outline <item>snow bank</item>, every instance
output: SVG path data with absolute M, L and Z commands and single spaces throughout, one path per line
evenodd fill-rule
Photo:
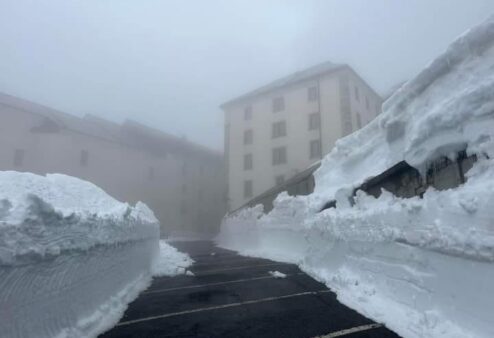
M 164 276 L 173 276 L 186 273 L 187 271 L 186 269 L 194 263 L 190 256 L 184 253 L 180 252 L 175 248 L 166 243 L 163 239 L 159 241 L 160 254 L 157 260 L 153 265 L 153 276 L 157 277 Z
M 115 200 L 94 185 L 75 178 L 57 174 L 44 176 L 14 172 L 0 172 L 0 330 L 2 337 L 94 337 L 113 326 L 119 320 L 130 301 L 149 285 L 153 270 L 157 272 L 156 268 L 159 256 L 159 225 L 151 210 L 141 203 L 133 207 Z M 170 274 L 174 271 L 164 272 Z
M 261 207 L 247 209 L 225 218 L 218 239 L 219 245 L 249 255 L 296 263 L 305 271 L 326 284 L 337 293 L 339 300 L 378 322 L 382 322 L 404 337 L 493 337 L 494 333 L 492 297 L 494 293 L 494 128 L 494 16 L 466 33 L 451 45 L 446 52 L 429 65 L 415 78 L 405 85 L 385 103 L 383 113 L 374 121 L 361 130 L 339 141 L 315 174 L 316 184 L 314 193 L 306 197 L 291 197 L 283 193 L 276 199 L 274 209 L 268 214 L 263 214 Z M 441 155 L 454 157 L 456 152 L 466 148 L 468 154 L 478 154 L 479 160 L 467 174 L 468 181 L 457 188 L 441 191 L 430 188 L 422 198 L 402 199 L 384 191 L 378 199 L 361 192 L 357 193 L 353 207 L 347 201 L 350 194 L 368 178 L 377 175 L 403 160 L 423 172 L 427 162 Z M 326 201 L 337 200 L 336 207 L 317 212 Z

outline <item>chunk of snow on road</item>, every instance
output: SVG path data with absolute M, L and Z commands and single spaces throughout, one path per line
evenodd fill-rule
M 275 278 L 286 278 L 287 276 L 287 275 L 278 271 L 269 271 L 269 274 Z
M 220 246 L 248 255 L 298 264 L 303 270 L 335 291 L 340 301 L 392 329 L 404 337 L 418 338 L 431 337 L 494 337 L 494 327 L 492 323 L 494 285 L 494 182 L 494 16 L 462 36 L 416 77 L 405 85 L 383 105 L 383 113 L 363 129 L 337 142 L 332 152 L 325 157 L 315 175 L 315 192 L 308 196 L 291 197 L 282 192 L 274 202 L 274 209 L 265 215 L 261 206 L 241 210 L 225 218 L 217 241 Z M 468 182 L 454 189 L 439 191 L 429 188 L 422 198 L 402 199 L 384 191 L 378 199 L 359 191 L 352 207 L 347 198 L 367 179 L 383 172 L 401 161 L 405 161 L 423 172 L 426 162 L 441 155 L 450 157 L 466 147 L 467 154 L 478 154 L 479 161 L 466 174 Z M 319 212 L 323 204 L 336 199 L 336 207 Z
M 159 253 L 159 224 L 151 210 L 141 202 L 133 206 L 115 200 L 93 184 L 71 177 L 57 174 L 42 176 L 27 173 L 9 172 L 0 172 L 0 332 L 2 337 L 95 337 L 115 325 L 122 316 L 128 303 L 132 301 L 150 284 L 153 266 Z M 174 266 L 188 261 L 172 249 L 161 246 L 162 250 L 169 252 L 170 273 L 176 273 Z
M 188 276 L 195 276 L 195 275 L 192 271 L 188 270 L 186 272 L 187 277 Z
M 153 265 L 153 276 L 157 277 L 164 276 L 173 276 L 183 274 L 189 266 L 193 264 L 193 260 L 185 253 L 180 252 L 175 248 L 170 245 L 164 240 L 159 240 L 159 246 L 160 250 L 159 255 Z

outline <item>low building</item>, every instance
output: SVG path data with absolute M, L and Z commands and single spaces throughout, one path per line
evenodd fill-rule
M 76 117 L 24 100 L 0 93 L 0 170 L 13 170 L 40 174 L 61 173 L 81 178 L 99 186 L 118 200 L 132 203 L 143 201 L 150 207 L 161 222 L 162 236 L 173 234 L 182 235 L 187 234 L 211 235 L 217 231 L 226 210 L 223 155 L 219 153 L 133 121 L 126 121 L 122 124 L 113 123 L 94 116 Z
M 337 140 L 366 125 L 381 112 L 382 99 L 349 65 L 327 62 L 293 74 L 278 80 L 223 104 L 222 108 L 225 114 L 225 158 L 228 176 L 228 207 L 231 212 L 259 195 L 310 167 L 325 155 L 330 152 Z

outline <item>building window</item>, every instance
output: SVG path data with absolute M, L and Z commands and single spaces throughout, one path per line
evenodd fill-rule
M 272 138 L 276 138 L 286 136 L 286 121 L 280 121 L 272 124 Z
M 187 163 L 184 162 L 182 165 L 182 174 L 183 176 L 187 175 L 188 169 Z
M 321 157 L 321 141 L 319 140 L 313 140 L 311 141 L 310 142 L 310 159 L 319 158 Z
M 251 120 L 252 118 L 252 107 L 251 105 L 244 107 L 244 120 Z
M 314 86 L 315 87 L 309 87 L 308 90 L 308 101 L 317 101 L 319 97 L 319 92 L 318 87 Z
M 24 149 L 16 149 L 14 152 L 14 157 L 13 161 L 14 167 L 19 167 L 23 166 L 24 163 L 25 151 Z
M 273 149 L 272 154 L 273 157 L 272 160 L 273 165 L 278 165 L 286 163 L 287 161 L 286 147 L 278 147 Z
M 382 108 L 381 104 L 376 104 L 376 116 L 378 116 L 381 112 L 381 106 Z
M 89 154 L 87 150 L 82 150 L 80 154 L 80 166 L 85 167 L 89 166 L 88 165 L 89 159 Z
M 244 198 L 251 198 L 253 195 L 253 185 L 252 180 L 247 180 L 245 181 L 244 182 Z
M 356 85 L 354 89 L 355 91 L 355 97 L 356 101 L 360 101 L 360 96 L 359 89 Z
M 362 128 L 362 123 L 361 116 L 357 111 L 356 115 L 357 127 L 358 129 Z
M 279 175 L 275 177 L 275 185 L 277 186 L 283 184 L 285 180 L 284 175 Z
M 272 104 L 272 108 L 273 112 L 277 112 L 282 111 L 285 109 L 285 105 L 284 98 L 282 97 L 276 97 L 275 99 L 274 97 Z
M 344 134 L 347 135 L 351 133 L 352 133 L 353 130 L 352 123 L 351 121 L 346 121 L 344 125 Z
M 181 215 L 186 215 L 188 211 L 187 208 L 187 203 L 185 201 L 181 201 L 180 209 Z
M 244 156 L 244 170 L 252 170 L 253 168 L 253 159 L 252 154 L 247 154 L 245 155 Z
M 320 124 L 320 114 L 318 113 L 313 113 L 309 115 L 309 130 L 314 130 L 319 128 Z
M 244 145 L 248 145 L 253 143 L 253 132 L 250 128 L 249 130 L 244 131 Z
M 182 183 L 182 185 L 181 189 L 183 194 L 187 193 L 187 185 L 184 183 Z
M 153 181 L 155 177 L 155 172 L 154 167 L 149 167 L 148 169 L 148 173 L 147 177 L 149 181 Z
M 366 105 L 366 109 L 369 110 L 370 106 L 368 97 L 366 95 L 365 101 Z

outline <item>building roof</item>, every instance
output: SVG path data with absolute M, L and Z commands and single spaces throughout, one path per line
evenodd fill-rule
M 26 112 L 44 117 L 55 123 L 61 129 L 65 129 L 77 132 L 82 134 L 112 142 L 118 143 L 148 151 L 156 155 L 163 155 L 167 152 L 176 152 L 207 156 L 214 156 L 221 157 L 221 153 L 197 144 L 192 143 L 184 139 L 166 133 L 157 129 L 152 128 L 131 120 L 127 120 L 122 124 L 115 123 L 90 114 L 86 115 L 82 118 L 55 110 L 45 106 L 3 93 L 0 93 L 0 103 Z
M 232 104 L 236 103 L 270 92 L 287 86 L 293 84 L 306 80 L 347 67 L 349 67 L 345 64 L 337 64 L 330 62 L 325 62 L 297 72 L 276 80 L 257 89 L 240 96 L 224 103 L 220 106 L 223 108 Z

